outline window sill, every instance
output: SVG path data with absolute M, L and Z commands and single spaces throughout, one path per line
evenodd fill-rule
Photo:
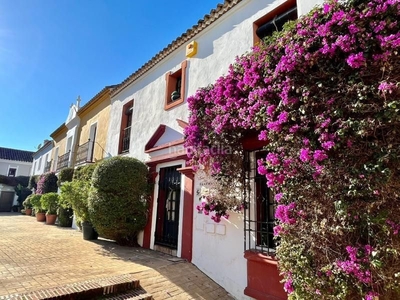
M 177 100 L 166 103 L 164 107 L 164 110 L 169 110 L 183 103 L 184 101 L 184 99 L 182 98 L 181 98 L 177 99 Z
M 244 253 L 244 258 L 250 261 L 265 263 L 276 265 L 278 264 L 277 258 L 274 256 L 267 255 L 254 249 L 252 250 L 246 250 Z

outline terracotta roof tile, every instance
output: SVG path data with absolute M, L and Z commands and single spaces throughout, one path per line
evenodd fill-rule
M 223 4 L 218 4 L 216 8 L 211 10 L 209 14 L 207 14 L 199 21 L 171 43 L 158 53 L 141 67 L 133 73 L 128 77 L 121 83 L 111 92 L 113 96 L 117 94 L 133 82 L 143 75 L 153 67 L 159 62 L 170 54 L 176 49 L 192 39 L 196 35 L 205 29 L 217 20 L 235 6 L 245 0 L 225 0 Z
M 33 160 L 32 154 L 35 152 L 29 151 L 14 149 L 0 147 L 0 159 L 10 160 L 15 161 L 32 162 Z

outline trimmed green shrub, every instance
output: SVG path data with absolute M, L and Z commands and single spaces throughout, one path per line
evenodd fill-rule
M 58 179 L 54 172 L 49 172 L 41 175 L 37 184 L 37 188 L 36 193 L 39 194 L 44 194 L 52 192 L 57 192 L 58 188 L 58 187 L 57 183 Z
M 58 183 L 57 181 L 58 186 L 60 186 L 65 182 L 71 182 L 73 178 L 74 172 L 74 168 L 70 167 L 71 168 L 65 168 L 60 171 L 58 175 Z
M 92 175 L 97 165 L 98 164 L 91 164 L 80 167 L 79 167 L 74 171 L 73 178 L 75 180 L 84 180 L 82 181 L 90 182 L 92 177 Z
M 31 189 L 37 189 L 37 183 L 39 179 L 39 176 L 37 175 L 34 175 L 30 176 L 28 184 L 28 188 Z
M 15 177 L 9 177 L 4 175 L 0 175 L 0 184 L 5 184 L 11 186 L 17 186 L 18 183 L 17 182 Z
M 97 166 L 93 174 L 92 181 L 92 189 L 89 196 L 89 210 L 93 224 L 100 236 L 115 240 L 118 244 L 133 245 L 137 245 L 137 234 L 143 229 L 147 222 L 149 186 L 148 179 L 148 171 L 147 166 L 135 158 L 121 157 L 113 157 L 113 158 L 103 161 Z
M 29 199 L 30 203 L 31 203 L 32 207 L 35 211 L 35 213 L 42 213 L 46 211 L 42 208 L 41 199 L 42 195 L 38 194 L 31 194 L 30 197 L 29 195 L 25 201 Z
M 88 198 L 90 186 L 90 183 L 85 181 L 79 180 L 74 180 L 71 182 L 65 182 L 61 187 L 60 202 L 60 206 L 65 209 L 69 209 L 72 208 L 76 216 L 78 223 L 85 221 L 90 222 L 90 219 L 88 209 Z
M 58 201 L 59 203 L 59 195 L 56 193 L 53 192 L 49 193 L 43 194 L 40 200 L 42 208 L 47 211 L 47 214 L 57 214 L 57 210 L 59 206 Z

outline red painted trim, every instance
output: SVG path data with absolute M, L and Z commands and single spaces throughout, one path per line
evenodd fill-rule
M 153 134 L 152 136 L 146 144 L 145 147 L 145 152 L 150 149 L 154 147 L 154 146 L 162 135 L 163 135 L 166 129 L 166 125 L 162 124 L 161 124 Z
M 148 161 L 145 163 L 150 166 L 154 166 L 161 163 L 172 161 L 176 160 L 183 159 L 187 160 L 187 156 L 186 152 L 183 154 L 175 153 L 171 153 L 163 155 L 155 156 L 153 157 Z
M 166 73 L 166 84 L 165 97 L 164 110 L 168 110 L 174 107 L 183 103 L 184 103 L 186 90 L 186 74 L 187 62 L 186 60 L 181 63 L 181 68 L 177 71 L 173 73 L 169 72 Z M 174 101 L 170 100 L 171 94 L 175 89 L 176 79 L 176 78 L 180 76 L 181 78 L 181 88 L 180 95 L 181 93 L 181 98 Z
M 185 142 L 184 139 L 180 139 L 180 140 L 173 141 L 166 144 L 161 145 L 156 147 L 154 147 L 145 151 L 145 153 L 149 153 L 164 149 L 174 146 L 180 145 L 184 143 Z
M 178 119 L 175 120 L 177 121 L 179 126 L 184 129 L 189 125 L 188 123 L 182 120 Z
M 134 103 L 134 100 L 131 100 L 125 104 L 122 109 L 122 114 L 120 128 L 119 144 L 118 149 L 118 154 L 120 154 L 122 153 L 123 141 L 123 137 L 124 129 L 126 128 L 128 117 L 126 113 L 125 114 L 126 110 L 130 107 L 133 107 Z
M 265 15 L 253 23 L 253 45 L 256 46 L 260 41 L 260 40 L 256 34 L 256 30 L 257 30 L 259 26 L 269 21 L 275 19 L 273 18 L 277 16 L 287 11 L 288 11 L 295 6 L 296 6 L 296 0 L 287 0 L 281 5 L 270 11 Z
M 176 170 L 188 177 L 192 179 L 194 178 L 194 176 L 195 172 L 194 172 L 192 167 L 191 166 L 180 168 L 179 168 Z
M 242 142 L 243 148 L 244 150 L 249 151 L 259 150 L 261 149 L 268 144 L 268 141 L 262 141 L 258 140 L 258 133 L 249 133 L 242 138 Z
M 277 266 L 278 262 L 276 258 L 271 256 L 268 256 L 259 252 L 250 250 L 246 250 L 244 253 L 244 258 L 255 262 L 266 263 L 270 264 L 275 265 Z
M 181 257 L 185 259 L 191 263 L 192 258 L 193 236 L 193 201 L 194 187 L 193 178 L 186 176 L 185 175 L 184 188 L 183 215 L 182 226 L 183 230 L 182 231 L 182 240 Z M 177 170 L 181 172 L 181 173 L 185 172 L 185 168 L 181 168 Z
M 273 257 L 264 255 L 264 254 L 254 251 L 248 250 L 243 254 L 247 261 L 247 286 L 244 291 L 244 294 L 253 298 L 263 300 L 287 300 L 287 295 L 283 288 L 283 285 L 280 281 L 284 278 L 279 273 L 277 260 Z

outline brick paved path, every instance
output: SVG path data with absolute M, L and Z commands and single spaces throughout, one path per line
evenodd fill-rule
M 226 291 L 205 275 L 193 265 L 184 261 L 174 262 L 171 256 L 153 251 L 139 248 L 132 248 L 119 246 L 112 242 L 106 240 L 86 241 L 82 240 L 82 233 L 75 230 L 57 227 L 37 222 L 35 218 L 13 213 L 0 213 L 0 297 L 9 294 L 27 292 L 85 280 L 121 274 L 132 273 L 139 279 L 142 287 L 156 299 L 232 299 Z

